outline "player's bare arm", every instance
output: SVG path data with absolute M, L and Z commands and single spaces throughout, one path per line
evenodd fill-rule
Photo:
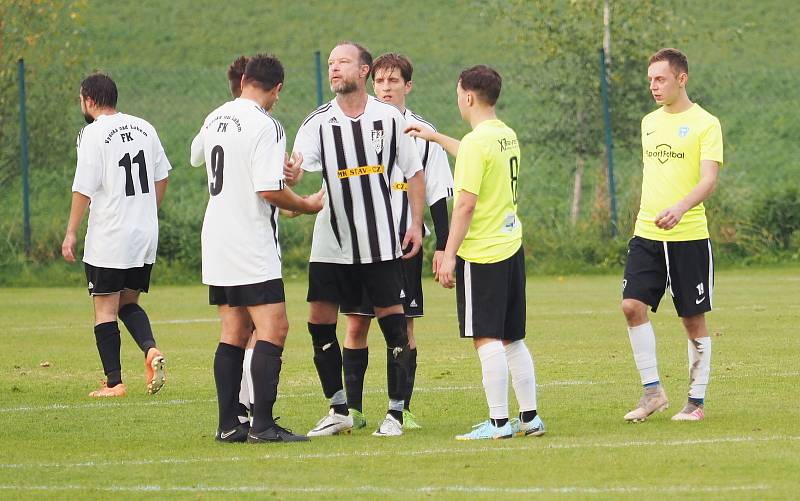
M 701 161 L 700 176 L 700 180 L 688 195 L 671 207 L 664 209 L 656 215 L 655 221 L 655 225 L 660 228 L 665 230 L 669 230 L 675 227 L 680 221 L 682 217 L 687 211 L 701 203 L 705 200 L 712 194 L 716 187 L 719 169 L 719 162 L 708 160 Z
M 455 284 L 454 273 L 456 261 L 456 254 L 468 232 L 474 213 L 475 208 L 477 204 L 478 195 L 462 190 L 459 193 L 453 212 L 447 243 L 438 272 L 435 276 L 435 280 L 439 282 L 444 288 L 453 288 Z
M 70 214 L 67 228 L 65 233 L 65 237 L 62 243 L 62 255 L 66 261 L 71 263 L 75 262 L 74 250 L 77 239 L 76 232 L 90 203 L 90 198 L 78 192 L 73 192 Z
M 166 192 L 168 182 L 168 178 L 163 179 L 155 182 L 155 189 L 157 206 L 159 209 Z
M 258 192 L 259 195 L 271 204 L 279 208 L 298 213 L 307 214 L 316 214 L 323 208 L 324 202 L 324 188 L 315 193 L 306 197 L 302 197 L 293 192 L 290 188 L 287 187 L 281 190 L 265 191 Z
M 421 247 L 422 234 L 423 209 L 425 202 L 425 185 L 424 170 L 419 170 L 415 175 L 408 179 L 408 191 L 409 203 L 411 208 L 412 224 L 408 229 L 402 244 L 403 251 L 411 246 L 410 250 L 402 256 L 405 259 L 410 259 L 418 253 Z
M 428 141 L 432 141 L 437 143 L 441 146 L 452 156 L 457 156 L 460 143 L 460 141 L 437 131 L 415 124 L 407 127 L 404 132 L 413 137 L 417 137 Z

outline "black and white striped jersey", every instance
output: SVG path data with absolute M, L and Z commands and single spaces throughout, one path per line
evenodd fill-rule
M 397 225 L 399 219 L 392 208 L 391 181 L 397 170 L 407 179 L 423 168 L 413 138 L 404 133 L 407 122 L 398 108 L 369 96 L 363 115 L 356 118 L 346 116 L 334 99 L 316 110 L 305 119 L 297 133 L 293 150 L 303 154 L 303 170 L 314 172 L 320 170 L 327 197 L 324 209 L 316 216 L 310 261 L 346 264 L 369 263 L 397 259 L 401 254 Z
M 254 101 L 240 98 L 224 104 L 209 114 L 191 146 L 191 164 L 195 166 L 206 165 L 210 195 L 202 227 L 202 278 L 204 284 L 218 286 L 237 286 L 263 282 L 281 277 L 280 247 L 278 240 L 278 209 L 259 196 L 257 192 L 280 190 L 284 187 L 283 167 L 286 147 L 286 138 L 282 125 Z
M 128 269 L 154 263 L 158 244 L 158 222 L 155 183 L 166 178 L 171 167 L 155 129 L 146 120 L 119 112 L 112 115 L 101 115 L 82 130 L 77 139 L 77 163 L 72 190 L 90 198 L 88 225 L 85 240 L 83 262 L 98 267 Z
M 442 198 L 448 199 L 453 197 L 453 178 L 446 151 L 437 143 L 427 141 L 420 138 L 414 138 L 425 174 L 426 198 L 427 205 L 430 206 Z M 403 236 L 411 224 L 411 215 L 409 202 L 407 194 L 407 180 L 399 170 L 394 170 L 391 180 L 393 213 L 399 218 L 398 225 L 398 233 Z M 436 131 L 435 126 L 417 114 L 406 108 L 404 116 L 408 125 L 419 125 Z M 424 232 L 426 236 L 430 233 L 426 226 Z

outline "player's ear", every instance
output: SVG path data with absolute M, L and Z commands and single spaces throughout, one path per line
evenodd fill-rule
M 405 83 L 405 93 L 408 94 L 412 89 L 413 85 L 413 81 L 411 80 L 410 80 Z
M 688 81 L 688 74 L 684 72 L 678 76 L 678 80 L 681 87 L 685 87 Z
M 276 95 L 281 91 L 283 86 L 283 82 L 278 82 L 275 87 L 276 91 Z

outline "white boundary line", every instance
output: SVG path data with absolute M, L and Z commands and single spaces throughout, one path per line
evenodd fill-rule
M 124 486 L 120 485 L 106 486 L 87 486 L 70 484 L 62 485 L 32 485 L 0 484 L 0 490 L 15 491 L 80 491 L 125 492 L 222 493 L 252 493 L 271 492 L 294 493 L 361 493 L 394 494 L 463 493 L 472 494 L 606 494 L 623 493 L 715 493 L 771 490 L 771 486 L 764 484 L 729 486 L 690 486 L 686 485 L 650 486 L 589 487 L 573 486 L 547 487 L 534 486 L 522 487 L 464 486 L 459 485 L 425 486 L 410 488 L 401 487 L 359 486 L 350 487 L 334 486 L 320 486 L 298 487 L 261 485 L 241 486 L 165 486 L 154 484 Z
M 454 447 L 418 450 L 353 451 L 328 453 L 268 454 L 245 457 L 235 456 L 150 459 L 105 461 L 30 463 L 10 463 L 0 464 L 0 469 L 55 468 L 87 468 L 155 465 L 177 465 L 203 463 L 219 463 L 261 461 L 268 460 L 293 460 L 298 461 L 391 456 L 396 457 L 400 456 L 415 457 L 419 456 L 483 454 L 489 452 L 530 451 L 533 440 L 517 440 L 526 445 L 512 446 Z M 549 450 L 590 449 L 594 448 L 607 449 L 614 449 L 634 447 L 677 447 L 716 444 L 778 442 L 790 442 L 800 440 L 800 436 L 790 436 L 777 435 L 764 437 L 739 436 L 704 439 L 688 439 L 680 440 L 580 443 L 546 444 L 534 448 L 539 453 Z

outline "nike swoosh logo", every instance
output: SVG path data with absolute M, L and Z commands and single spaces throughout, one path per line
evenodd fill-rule
M 701 298 L 696 300 L 695 302 L 699 305 L 701 303 L 705 300 L 705 296 Z
M 322 349 L 323 351 L 327 351 L 332 345 L 332 343 L 328 343 L 324 345 L 323 344 Z
M 235 429 L 228 432 L 225 432 L 220 434 L 220 438 L 225 439 L 232 435 L 237 431 Z
M 648 136 L 657 131 L 649 131 L 651 132 L 646 132 L 647 137 Z

